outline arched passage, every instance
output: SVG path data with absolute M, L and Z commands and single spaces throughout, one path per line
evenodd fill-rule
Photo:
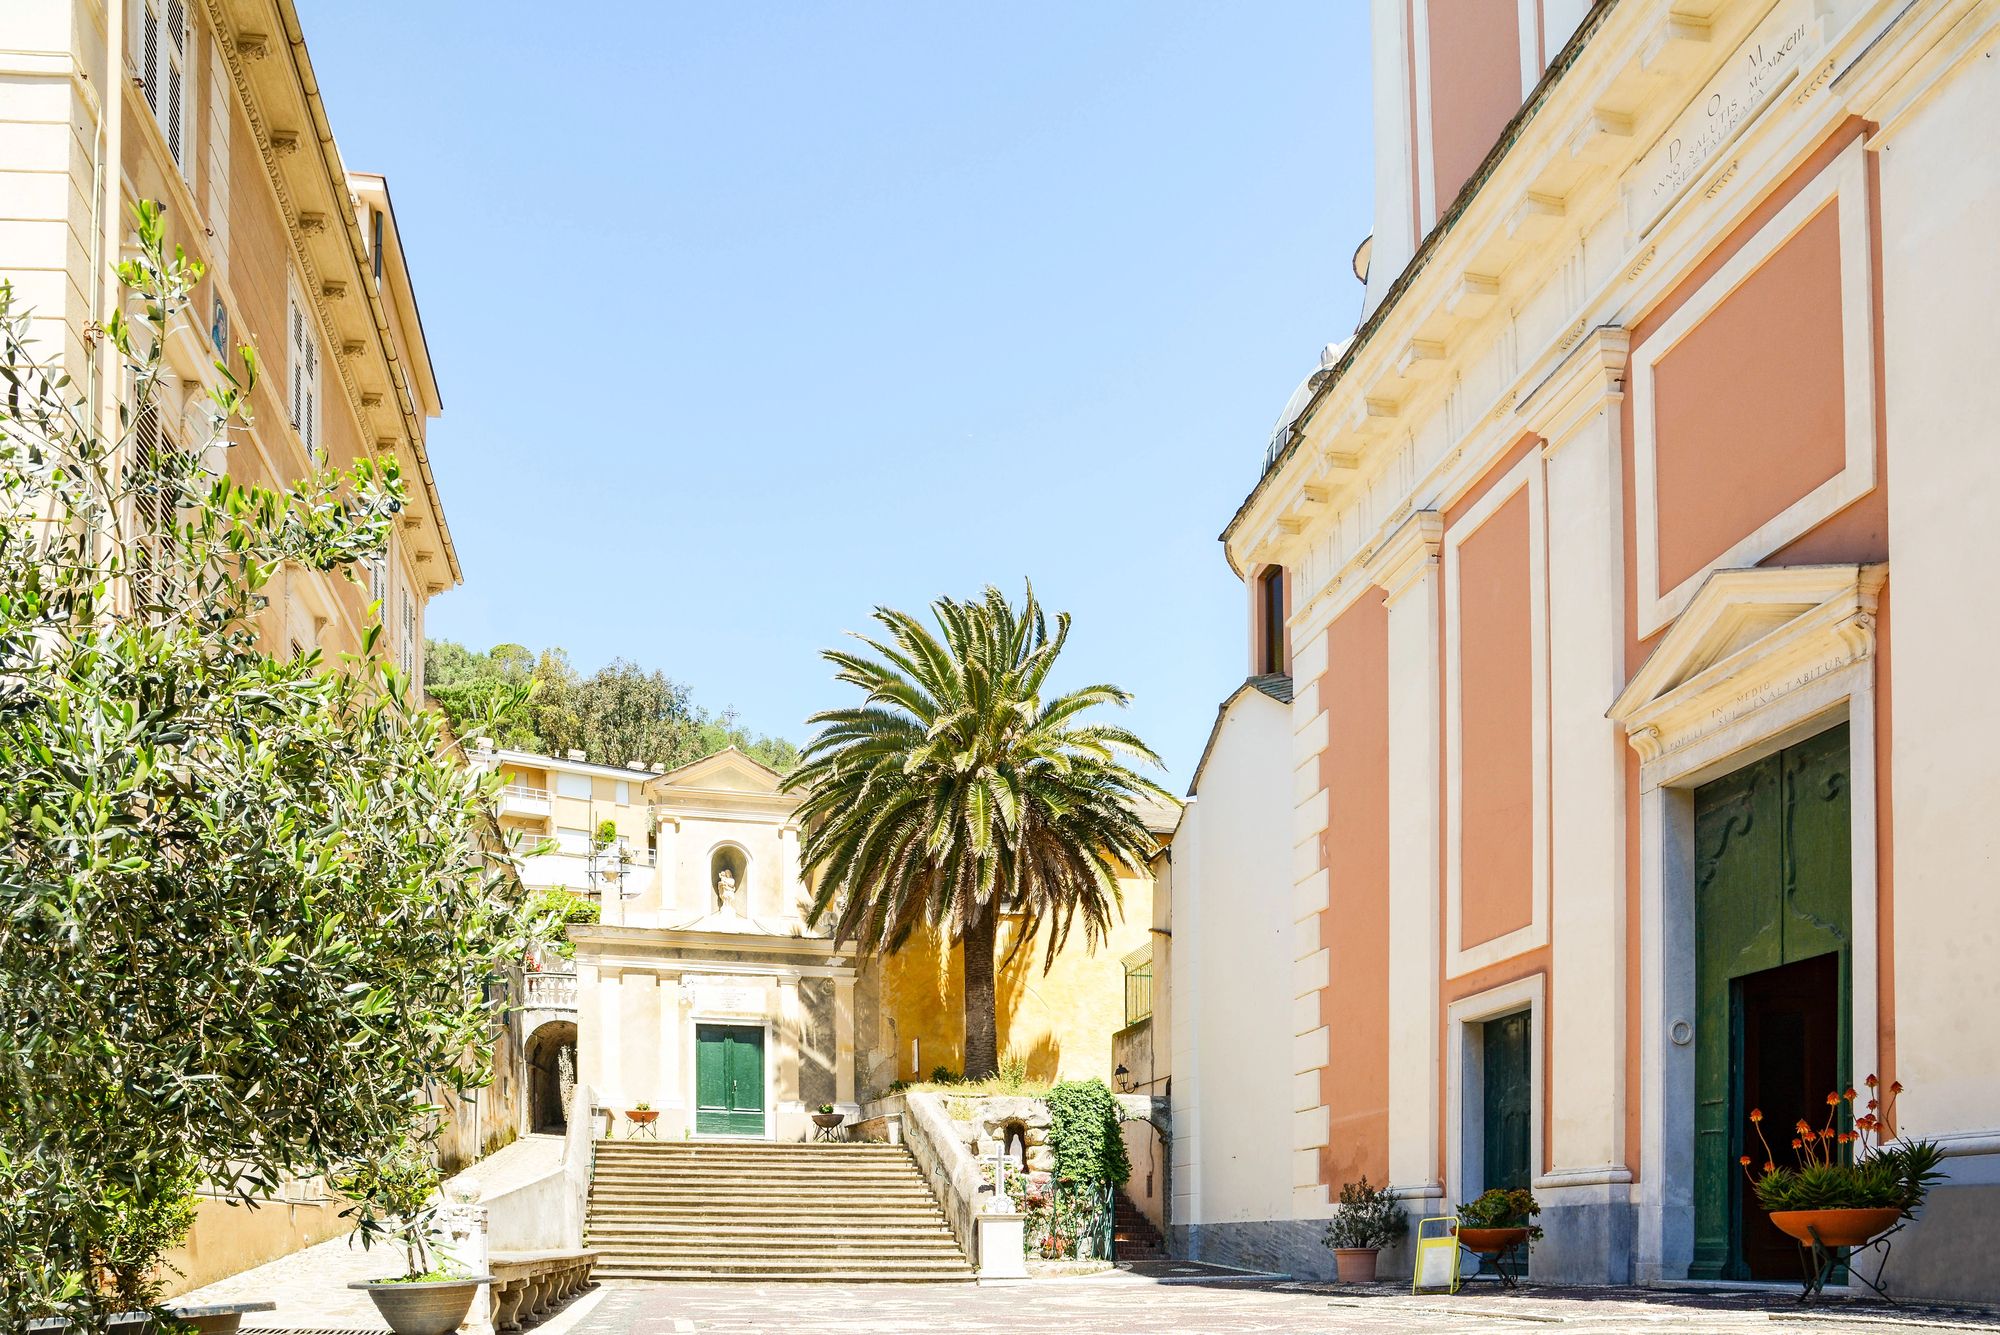
M 552 1021 L 539 1026 L 529 1038 L 525 1052 L 528 1071 L 528 1122 L 531 1131 L 561 1131 L 566 1129 L 566 1104 L 576 1081 L 577 1043 L 577 1025 L 568 1021 Z

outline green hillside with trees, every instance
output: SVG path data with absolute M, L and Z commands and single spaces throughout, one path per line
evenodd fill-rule
M 502 644 L 482 653 L 450 640 L 427 641 L 425 688 L 430 699 L 443 710 L 460 737 L 488 736 L 499 746 L 557 755 L 581 748 L 593 762 L 615 765 L 638 761 L 676 767 L 733 745 L 774 770 L 787 773 L 797 762 L 797 749 L 785 739 L 753 733 L 737 725 L 733 709 L 714 713 L 693 703 L 688 686 L 620 658 L 587 675 L 579 673 L 561 648 L 549 648 L 537 653 L 519 644 Z

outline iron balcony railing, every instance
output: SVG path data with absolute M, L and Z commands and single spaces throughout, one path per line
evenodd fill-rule
M 1150 1017 L 1153 1009 L 1152 988 L 1152 967 L 1149 963 L 1128 969 L 1125 975 L 1125 1025 L 1130 1026 Z

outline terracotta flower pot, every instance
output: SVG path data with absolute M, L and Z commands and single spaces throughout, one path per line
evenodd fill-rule
M 1458 1239 L 1461 1245 L 1468 1250 L 1483 1256 L 1499 1255 L 1526 1241 L 1528 1236 L 1527 1227 L 1481 1228 L 1461 1226 L 1458 1231 Z
M 1778 1228 L 1804 1245 L 1811 1246 L 1814 1231 L 1824 1247 L 1854 1247 L 1863 1245 L 1895 1225 L 1902 1213 L 1896 1207 L 1783 1211 L 1771 1212 L 1769 1218 Z
M 368 1292 L 383 1320 L 396 1335 L 453 1335 L 465 1318 L 480 1285 L 491 1280 L 490 1274 L 437 1281 L 400 1282 L 384 1281 L 351 1283 L 348 1287 Z
M 1376 1280 L 1379 1252 L 1378 1248 L 1334 1248 L 1338 1281 L 1344 1283 L 1371 1283 Z
M 816 1126 L 822 1129 L 831 1129 L 840 1126 L 845 1119 L 845 1114 L 840 1112 L 826 1113 L 816 1113 L 812 1115 L 812 1120 Z
M 656 1121 L 659 1116 L 658 1110 L 628 1110 L 626 1116 L 632 1123 L 647 1124 Z

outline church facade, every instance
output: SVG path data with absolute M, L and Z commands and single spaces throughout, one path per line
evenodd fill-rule
M 568 927 L 569 959 L 549 952 L 523 980 L 524 1041 L 537 1126 L 561 1118 L 564 1081 L 591 1089 L 605 1135 L 803 1140 L 822 1105 L 850 1114 L 892 1085 L 958 1071 L 962 1052 L 962 977 L 957 948 L 921 936 L 887 957 L 864 954 L 808 924 L 811 894 L 800 866 L 799 796 L 782 791 L 781 777 L 734 747 L 671 771 L 475 746 L 477 763 L 501 771 L 500 820 L 530 853 L 520 859 L 523 881 L 534 890 L 566 890 L 595 904 L 597 921 Z M 1010 953 L 1019 922 L 1003 922 L 996 990 L 1000 1047 L 1034 1078 L 1115 1077 L 1114 1038 L 1126 1025 L 1126 957 L 1153 939 L 1152 880 L 1143 868 L 1121 880 L 1122 921 L 1095 950 L 1075 934 L 1047 972 L 1033 943 Z M 1172 812 L 1147 816 L 1162 838 L 1171 830 Z
M 1177 1181 L 1194 1254 L 1317 1273 L 1319 1232 L 1344 1182 L 1389 1183 L 1413 1216 L 1448 1213 L 1490 1186 L 1531 1188 L 1543 1207 L 1532 1273 L 1555 1282 L 1797 1279 L 1797 1254 L 1757 1207 L 1737 1167 L 1755 1148 L 1748 1113 L 1823 1121 L 1828 1092 L 1901 1081 L 1895 1130 L 1939 1141 L 1949 1177 L 1896 1243 L 1889 1279 L 1903 1293 L 1993 1301 L 2000 1293 L 1975 1241 L 2000 1229 L 2000 1030 L 1991 1025 L 2000 905 L 1993 895 L 2000 706 L 1974 679 L 2000 646 L 1980 588 L 2000 562 L 2000 476 L 1991 447 L 2000 394 L 1983 337 L 2000 294 L 2000 172 L 1987 141 L 2000 112 L 2000 9 L 1972 0 L 1375 0 L 1375 231 L 1355 259 L 1366 293 L 1360 328 L 1326 351 L 1286 408 L 1223 542 L 1249 592 L 1251 672 L 1289 677 L 1289 743 L 1254 742 L 1291 781 L 1289 883 L 1258 889 L 1291 923 L 1289 984 L 1255 1003 L 1289 1042 L 1289 1174 L 1247 1186 L 1225 1155 Z M 1224 1101 L 1198 1111 L 1221 1142 L 1238 1111 Z M 1258 827 L 1203 825 L 1204 850 Z M 1205 1209 L 1201 1201 L 1256 1202 L 1256 1215 Z

